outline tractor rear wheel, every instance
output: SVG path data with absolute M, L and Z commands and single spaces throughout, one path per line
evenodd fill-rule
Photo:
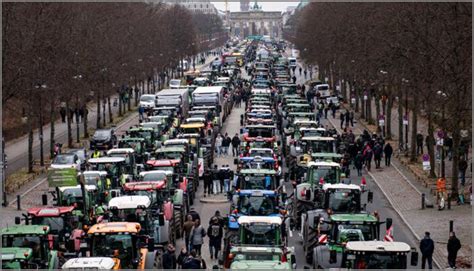
M 181 238 L 181 234 L 183 230 L 183 222 L 184 224 L 183 217 L 184 213 L 182 209 L 175 209 L 174 212 L 175 230 L 175 235 L 177 239 L 180 238 Z M 184 207 L 183 205 L 182 207 Z
M 305 229 L 303 237 L 304 241 L 304 248 L 306 261 L 309 265 L 313 263 L 313 251 L 317 244 L 318 239 L 317 238 L 317 234 L 316 230 L 309 227 L 307 223 L 305 223 Z
M 162 263 L 161 254 L 157 251 L 153 251 L 151 252 L 147 252 L 145 261 L 144 268 L 147 270 L 152 270 L 161 269 L 162 267 Z

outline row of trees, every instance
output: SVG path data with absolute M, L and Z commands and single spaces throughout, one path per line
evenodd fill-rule
M 53 154 L 55 133 L 54 124 L 61 105 L 68 111 L 86 107 L 92 101 L 96 102 L 97 118 L 96 129 L 106 126 L 106 103 L 108 103 L 109 123 L 113 119 L 110 101 L 112 95 L 128 96 L 128 106 L 119 99 L 119 114 L 131 109 L 132 86 L 143 91 L 145 80 L 155 90 L 158 75 L 171 74 L 181 60 L 222 45 L 226 39 L 221 20 L 215 15 L 205 15 L 193 13 L 178 5 L 135 3 L 19 3 L 6 3 L 2 5 L 3 37 L 3 78 L 2 83 L 3 91 L 2 100 L 5 120 L 10 118 L 18 121 L 21 117 L 24 123 L 11 129 L 25 128 L 29 135 L 28 149 L 29 153 L 28 165 L 31 172 L 33 163 L 33 130 L 39 127 L 41 151 L 41 161 L 43 165 L 43 125 L 49 121 L 51 126 L 50 154 Z M 68 146 L 72 145 L 71 117 L 68 113 Z M 87 115 L 85 113 L 83 123 L 85 132 L 84 136 L 88 138 Z M 203 29 L 195 26 L 202 24 L 209 27 Z
M 343 88 L 344 98 L 355 98 L 355 109 L 361 111 L 362 117 L 371 122 L 375 122 L 380 114 L 385 116 L 387 139 L 391 137 L 391 109 L 398 101 L 399 123 L 399 141 L 403 144 L 403 132 L 402 117 L 408 110 L 413 113 L 410 120 L 411 138 L 410 154 L 412 162 L 416 160 L 416 136 L 418 129 L 417 120 L 422 112 L 427 119 L 429 140 L 434 143 L 434 134 L 436 127 L 452 134 L 453 144 L 453 160 L 452 185 L 453 193 L 457 194 L 459 151 L 461 140 L 461 130 L 471 130 L 472 66 L 472 3 L 318 3 L 309 4 L 294 15 L 285 29 L 286 38 L 295 44 L 305 62 L 319 64 L 321 78 L 328 77 L 333 85 L 342 81 L 348 86 L 349 93 Z M 428 144 L 431 166 L 430 176 L 435 177 L 434 166 L 434 144 Z M 374 116 L 369 105 L 375 102 L 377 112 Z

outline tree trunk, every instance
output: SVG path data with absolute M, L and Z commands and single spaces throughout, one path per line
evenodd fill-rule
M 44 164 L 44 157 L 43 138 L 43 113 L 42 98 L 40 93 L 39 100 L 39 107 L 38 105 L 39 111 L 39 133 L 40 151 L 40 164 L 43 168 Z
M 383 127 L 380 126 L 378 121 L 379 117 L 381 114 L 380 100 L 377 94 L 376 94 L 372 97 L 374 97 L 375 109 L 375 120 L 377 128 L 377 130 L 381 132 Z
M 66 101 L 66 105 L 67 119 L 67 133 L 68 143 L 68 147 L 70 148 L 74 147 L 72 145 L 73 143 L 71 122 L 72 122 L 72 118 L 70 112 L 71 110 L 69 106 L 69 101 Z
M 392 124 L 392 113 L 393 101 L 393 97 L 392 92 L 389 92 L 388 97 L 387 105 L 386 110 L 386 138 L 387 140 L 391 140 L 392 138 L 392 130 L 391 132 Z M 393 92 L 393 87 L 392 90 Z
M 111 98 L 109 95 L 107 98 L 108 105 L 109 119 L 109 120 L 112 124 L 113 121 L 113 114 L 111 104 Z
M 454 122 L 453 133 L 452 132 L 453 137 L 452 164 L 452 182 L 451 187 L 452 185 L 452 191 L 451 196 L 456 198 L 459 194 L 458 187 L 459 162 L 460 155 L 459 151 L 461 138 L 460 133 L 460 127 L 459 122 Z M 461 191 L 462 194 L 465 191 Z
M 430 156 L 430 167 L 431 167 L 429 175 L 430 178 L 436 178 L 435 169 L 435 152 L 433 146 L 434 137 L 433 139 L 434 130 L 432 118 L 432 114 L 430 109 L 429 106 L 427 111 L 428 125 L 428 135 L 430 139 L 428 144 L 427 142 L 428 155 Z
M 101 127 L 101 104 L 100 95 L 100 91 L 97 91 L 97 104 L 96 121 L 96 129 L 100 129 Z
M 137 89 L 139 89 L 138 85 L 137 78 L 138 77 L 134 76 L 134 84 L 135 96 L 134 94 L 135 100 L 135 104 L 136 108 L 138 106 L 139 94 L 140 91 Z
M 86 105 L 85 103 L 83 112 L 84 114 L 83 120 L 84 134 L 84 138 L 89 138 L 88 129 L 88 112 L 87 103 Z
M 32 118 L 31 114 L 28 114 L 28 120 L 27 118 L 28 126 L 28 173 L 32 173 L 33 171 L 33 145 L 34 139 L 33 135 Z
M 412 122 L 411 137 L 410 156 L 410 161 L 412 162 L 416 162 L 417 158 L 416 151 L 416 145 L 417 125 L 417 108 L 416 106 L 418 103 L 418 99 L 417 95 L 413 95 L 413 103 L 415 106 L 412 107 Z
M 102 113 L 103 123 L 103 127 L 106 127 L 106 98 L 104 97 L 102 97 L 103 101 L 102 102 Z
M 51 100 L 50 105 L 50 159 L 52 160 L 54 156 L 55 135 L 55 115 L 54 96 Z
M 403 121 L 403 114 L 402 97 L 402 93 L 401 88 L 398 88 L 398 98 L 399 96 L 398 103 L 398 136 L 399 146 L 403 146 L 403 128 L 404 130 Z
M 122 96 L 121 92 L 122 93 L 120 89 L 119 91 L 118 98 L 119 112 L 119 116 L 122 116 Z
M 367 116 L 366 117 L 369 124 L 373 124 L 372 111 L 371 104 L 372 106 L 372 98 L 369 92 L 367 103 L 366 101 L 367 112 Z
M 128 100 L 128 111 L 131 111 L 131 105 L 132 93 L 132 89 L 130 88 L 128 88 L 128 97 L 127 102 Z

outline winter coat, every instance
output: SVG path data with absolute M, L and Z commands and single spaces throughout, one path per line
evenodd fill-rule
M 430 256 L 433 254 L 434 248 L 434 243 L 432 239 L 428 237 L 425 237 L 420 243 L 420 250 L 422 254 L 422 255 L 426 256 Z
M 212 224 L 208 227 L 207 234 L 209 238 L 209 244 L 212 245 L 220 245 L 223 235 L 223 230 L 222 226 L 217 223 L 218 224 Z
M 461 248 L 461 244 L 459 239 L 456 237 L 454 236 L 449 238 L 447 246 L 448 254 L 455 255 L 457 255 L 458 250 Z
M 383 152 L 382 148 L 378 143 L 376 146 L 375 144 L 373 151 L 374 155 L 374 159 L 377 160 L 381 159 L 382 153 Z
M 202 226 L 203 225 L 199 225 L 197 228 L 196 226 L 191 230 L 190 239 L 190 243 L 193 245 L 202 245 L 204 242 L 204 240 L 203 240 L 206 235 L 206 232 Z
M 238 147 L 240 144 L 240 139 L 236 136 L 235 135 L 232 139 L 232 146 L 234 147 Z
M 393 149 L 391 145 L 387 144 L 386 146 L 385 144 L 384 153 L 387 157 L 390 157 L 393 153 Z
M 363 165 L 363 156 L 359 154 L 357 154 L 354 161 L 354 165 L 356 168 L 361 169 Z
M 163 269 L 176 269 L 177 265 L 177 261 L 175 256 L 174 253 L 167 250 L 163 255 L 162 257 L 163 265 Z

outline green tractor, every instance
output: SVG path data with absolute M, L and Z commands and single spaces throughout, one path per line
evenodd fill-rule
M 141 138 L 145 139 L 145 151 L 150 152 L 154 150 L 158 144 L 159 139 L 160 138 L 156 136 L 154 129 L 149 127 L 148 128 L 142 127 L 132 127 L 127 131 L 127 135 L 133 138 Z
M 43 225 L 14 225 L 16 226 L 11 226 L 1 229 L 2 241 L 2 264 L 3 266 L 4 255 L 9 261 L 14 260 L 9 263 L 13 265 L 17 264 L 15 259 L 21 260 L 16 256 L 11 254 L 19 252 L 23 249 L 23 255 L 27 263 L 24 263 L 29 267 L 35 267 L 39 269 L 43 269 L 54 270 L 59 268 L 58 261 L 57 251 L 52 249 L 53 244 L 52 236 L 50 236 L 50 230 L 49 226 Z M 9 250 L 4 250 L 9 247 Z
M 293 248 L 268 247 L 252 246 L 238 246 L 231 248 L 229 256 L 231 257 L 230 270 L 250 270 L 263 269 L 272 270 L 270 269 L 279 270 L 292 270 L 296 269 L 296 259 Z
M 33 251 L 31 248 L 13 247 L 3 247 L 1 253 L 2 269 L 13 269 L 17 270 L 26 269 L 40 269 L 37 265 L 32 262 L 33 256 Z
M 138 164 L 142 164 L 148 159 L 149 153 L 146 151 L 145 146 L 145 139 L 141 138 L 133 137 L 128 137 L 123 136 L 123 137 L 119 139 L 118 146 L 118 148 L 130 148 L 134 150 L 135 162 Z
M 341 266 L 345 247 L 349 241 L 363 241 L 380 240 L 380 225 L 385 223 L 388 230 L 392 227 L 392 218 L 387 218 L 385 222 L 380 222 L 377 216 L 365 213 L 357 214 L 334 214 L 329 217 L 329 221 L 322 220 L 319 216 L 313 217 L 313 226 L 312 230 L 318 233 L 316 237 L 317 239 L 317 245 L 313 248 L 313 252 L 311 256 L 306 258 L 307 262 L 312 264 L 313 268 L 336 268 Z M 330 224 L 330 229 L 328 234 L 319 233 L 320 224 Z
M 106 178 L 110 180 L 110 185 L 108 189 L 120 189 L 122 185 L 128 181 L 132 181 L 134 176 L 130 174 L 129 168 L 126 158 L 122 157 L 100 157 L 98 158 L 92 158 L 88 160 L 89 166 L 89 170 L 96 171 L 103 171 L 107 172 Z

